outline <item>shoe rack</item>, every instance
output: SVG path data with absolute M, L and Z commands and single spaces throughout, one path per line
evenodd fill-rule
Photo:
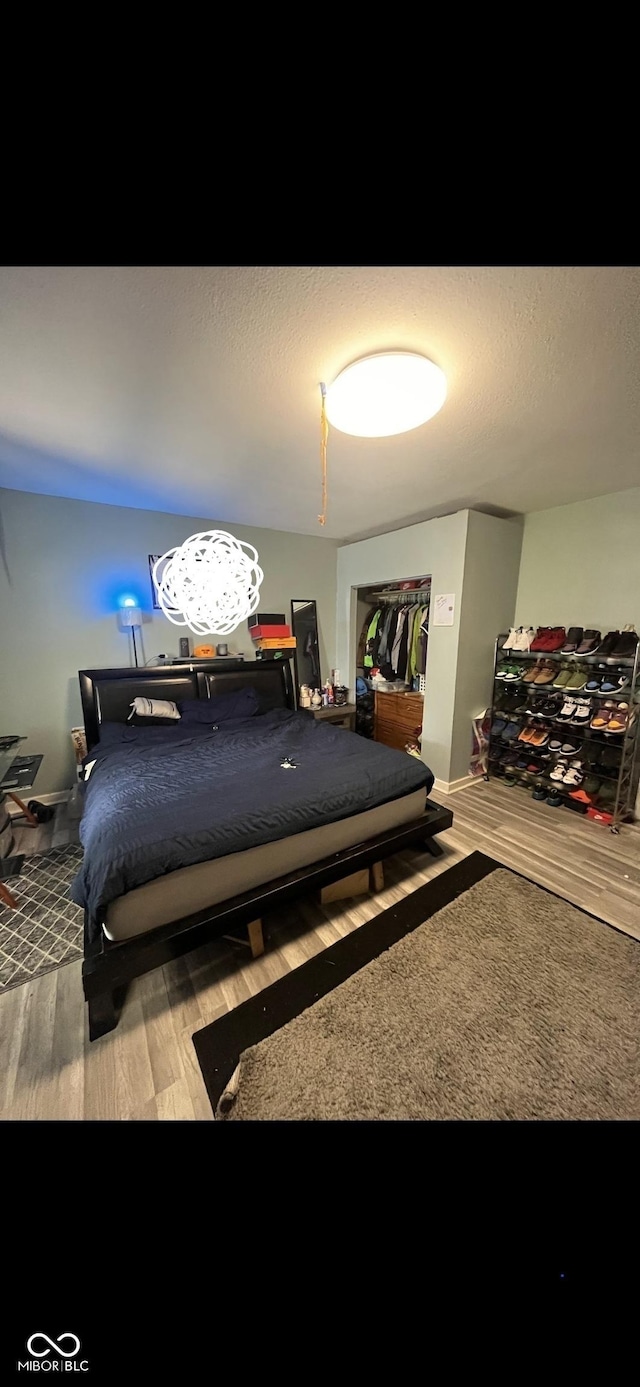
M 489 750 L 485 780 L 508 777 L 507 783 L 528 791 L 537 802 L 547 802 L 550 796 L 554 807 L 564 807 L 608 825 L 612 833 L 618 834 L 622 824 L 633 819 L 640 772 L 638 724 L 640 720 L 640 641 L 633 655 L 612 658 L 595 653 L 579 655 L 504 649 L 509 636 L 500 634 L 495 643 Z M 611 670 L 630 681 L 619 691 L 554 688 L 553 683 L 536 685 L 523 678 L 536 662 L 547 660 L 558 667 L 557 679 L 563 671 L 587 670 L 591 679 L 603 682 Z M 625 703 L 629 708 L 624 731 L 615 733 L 591 726 L 594 717 L 615 717 L 616 710 Z M 557 716 L 559 704 L 573 700 L 581 711 L 589 704 L 589 721 L 578 726 Z M 567 774 L 573 760 L 581 761 L 584 774 L 577 786 L 559 779 L 558 763 L 566 763 Z M 601 784 L 587 802 L 574 798 L 574 791 L 597 779 Z M 525 711 L 548 694 L 547 708 L 555 698 L 556 715 Z M 520 732 L 538 725 L 544 745 L 520 741 Z M 496 676 L 505 663 L 517 668 L 517 677 L 506 680 Z M 548 749 L 557 742 L 578 748 L 572 753 Z M 537 768 L 531 770 L 521 763 L 526 759 Z M 514 736 L 513 725 L 519 730 Z

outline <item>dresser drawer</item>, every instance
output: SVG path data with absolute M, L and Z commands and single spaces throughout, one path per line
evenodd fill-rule
M 412 740 L 411 736 L 404 731 L 395 727 L 387 725 L 376 725 L 375 732 L 375 741 L 397 750 L 404 751 L 406 745 L 408 741 Z
M 424 700 L 422 694 L 408 693 L 392 693 L 376 692 L 374 734 L 375 740 L 396 749 L 403 750 L 407 742 L 414 740 L 421 730 L 423 714 Z

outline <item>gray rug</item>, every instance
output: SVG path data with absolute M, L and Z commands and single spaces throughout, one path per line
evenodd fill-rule
M 9 878 L 6 884 L 19 905 L 15 911 L 0 901 L 0 993 L 83 957 L 83 910 L 70 900 L 69 889 L 82 861 L 82 847 L 69 844 L 42 853 L 26 856 L 20 875 Z
M 246 1050 L 217 1110 L 226 1120 L 395 1119 L 640 1119 L 640 944 L 506 870 L 496 870 L 260 1044 Z

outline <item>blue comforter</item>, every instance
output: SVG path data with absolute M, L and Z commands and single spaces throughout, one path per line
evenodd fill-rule
M 87 759 L 95 762 L 86 786 L 80 837 L 85 850 L 83 864 L 72 888 L 72 900 L 86 908 L 90 935 L 96 937 L 107 906 L 120 895 L 176 869 L 286 837 L 364 811 L 433 784 L 433 773 L 418 759 L 314 719 L 307 714 L 277 710 L 236 725 L 224 724 L 217 730 L 195 726 L 153 729 L 151 736 L 122 733 L 126 740 L 98 746 Z M 283 768 L 284 757 L 289 757 L 296 768 Z

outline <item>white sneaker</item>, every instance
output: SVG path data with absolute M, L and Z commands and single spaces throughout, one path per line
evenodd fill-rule
M 533 628 L 527 628 L 521 627 L 518 632 L 516 645 L 511 648 L 521 652 L 528 652 L 535 635 Z
M 503 645 L 502 650 L 505 652 L 513 650 L 518 648 L 516 643 L 519 633 L 518 628 L 511 627 Z

